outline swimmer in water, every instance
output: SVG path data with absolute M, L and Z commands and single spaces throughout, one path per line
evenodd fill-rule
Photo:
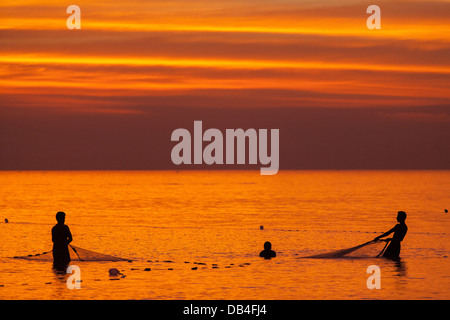
M 260 252 L 259 256 L 262 257 L 266 258 L 264 259 L 269 259 L 273 257 L 276 257 L 276 252 L 272 250 L 271 249 L 271 243 L 267 241 L 267 242 L 264 243 L 264 250 Z

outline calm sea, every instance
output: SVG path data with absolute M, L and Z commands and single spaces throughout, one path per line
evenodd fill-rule
M 85 171 L 76 172 L 45 171 L 41 172 L 0 172 L 0 299 L 313 299 L 450 299 L 449 214 L 444 211 L 450 208 L 450 171 L 280 171 L 276 176 L 262 176 L 256 171 Z M 55 273 L 50 262 L 19 260 L 10 257 L 50 251 L 52 246 L 50 231 L 57 211 L 66 211 L 66 223 L 72 231 L 75 246 L 133 260 L 133 262 L 75 262 L 81 272 L 81 289 L 67 289 L 67 276 Z M 401 261 L 395 262 L 379 258 L 307 259 L 303 256 L 355 246 L 370 240 L 396 225 L 396 213 L 400 210 L 406 211 L 409 230 L 402 244 Z M 367 268 L 372 265 L 380 266 L 381 289 L 367 289 Z M 265 241 L 270 241 L 278 256 L 268 261 L 258 257 Z M 107 271 L 117 267 L 125 277 L 111 279 Z

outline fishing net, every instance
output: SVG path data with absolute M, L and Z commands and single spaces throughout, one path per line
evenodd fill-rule
M 130 259 L 126 259 L 118 257 L 97 252 L 69 245 L 69 250 L 71 261 L 127 261 Z M 14 259 L 20 259 L 40 261 L 53 261 L 53 255 L 52 251 L 47 251 L 49 252 L 45 252 L 32 255 L 20 256 L 15 256 Z
M 360 245 L 353 247 L 334 251 L 325 253 L 308 256 L 303 258 L 331 258 L 329 259 L 336 258 L 373 258 L 381 256 L 390 241 L 385 240 L 379 240 L 377 241 L 370 241 Z

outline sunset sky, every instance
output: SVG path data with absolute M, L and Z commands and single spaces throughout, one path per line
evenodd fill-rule
M 450 1 L 265 0 L 121 1 L 5 1 L 0 2 L 0 170 L 53 169 L 176 169 L 170 160 L 171 132 L 180 127 L 192 130 L 194 120 L 203 120 L 204 126 L 212 128 L 280 128 L 280 169 L 450 169 Z M 81 9 L 81 30 L 68 30 L 66 7 L 76 3 Z M 376 3 L 381 9 L 381 30 L 368 30 L 366 7 Z

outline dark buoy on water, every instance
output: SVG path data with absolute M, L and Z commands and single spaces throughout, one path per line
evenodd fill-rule
M 6 222 L 4 223 L 9 223 L 9 221 L 6 217 L 4 221 Z
M 264 228 L 264 226 L 262 224 L 260 227 L 260 230 L 263 230 Z
M 446 209 L 443 211 L 446 213 L 448 213 L 448 210 Z M 5 218 L 5 220 L 6 220 L 6 219 Z
M 121 274 L 117 268 L 112 268 L 110 269 L 109 270 L 109 275 L 112 276 L 117 276 Z

